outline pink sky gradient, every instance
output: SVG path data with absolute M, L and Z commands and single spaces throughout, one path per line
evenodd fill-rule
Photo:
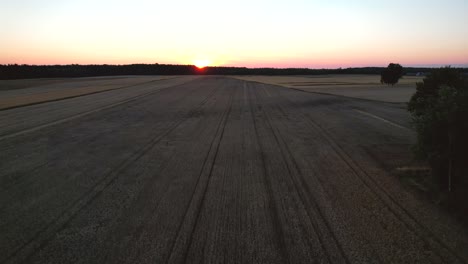
M 98 2 L 90 0 L 71 1 L 45 0 L 28 0 L 28 2 L 14 1 L 3 3 L 0 12 L 0 36 L 0 64 L 123 64 L 146 63 L 189 64 L 204 60 L 215 66 L 321 68 L 384 66 L 393 61 L 406 66 L 443 66 L 448 65 L 468 67 L 468 2 L 464 0 L 440 1 L 433 0 L 391 1 L 376 0 L 370 2 L 365 0 L 349 1 L 336 0 L 324 1 L 255 1 L 239 0 L 234 3 L 209 0 L 156 3 L 148 0 L 120 1 L 103 0 Z

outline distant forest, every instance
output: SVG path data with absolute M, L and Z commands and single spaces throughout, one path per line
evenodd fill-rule
M 21 65 L 11 64 L 9 65 L 0 65 L 0 79 L 4 80 L 17 79 L 40 78 L 86 77 L 103 76 L 132 75 L 311 75 L 334 74 L 379 74 L 386 68 L 380 67 L 344 68 L 334 69 L 318 69 L 296 68 L 257 68 L 235 67 L 208 67 L 200 69 L 192 65 L 145 64 L 117 65 L 78 65 L 74 64 L 70 65 Z M 404 74 L 409 75 L 414 75 L 418 73 L 425 73 L 430 72 L 433 68 L 404 68 Z M 468 69 L 464 67 L 463 71 L 467 73 Z

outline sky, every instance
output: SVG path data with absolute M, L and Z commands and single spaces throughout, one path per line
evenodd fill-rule
M 311 0 L 259 1 L 253 0 L 194 0 L 190 1 L 172 0 L 0 0 L 0 64 L 124 64 L 141 63 L 204 64 L 216 66 L 327 68 L 374 66 L 385 66 L 392 61 L 406 66 L 443 66 L 447 65 L 468 67 L 468 0 Z

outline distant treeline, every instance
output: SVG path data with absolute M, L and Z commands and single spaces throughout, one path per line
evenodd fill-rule
M 285 69 L 273 68 L 257 68 L 235 67 L 208 67 L 200 69 L 192 65 L 145 64 L 119 65 L 78 65 L 74 64 L 70 65 L 21 65 L 12 64 L 8 65 L 0 65 L 0 79 L 6 80 L 11 79 L 44 78 L 82 77 L 105 76 L 130 75 L 310 75 L 333 74 L 380 74 L 386 68 L 380 67 L 347 68 L 331 69 L 283 68 Z M 413 75 L 419 73 L 425 73 L 430 72 L 433 68 L 405 68 L 405 74 Z M 463 69 L 464 72 L 468 72 L 468 69 Z

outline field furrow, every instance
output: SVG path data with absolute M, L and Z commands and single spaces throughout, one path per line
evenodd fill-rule
M 0 252 L 0 263 L 326 263 L 467 263 L 468 234 L 465 227 L 405 186 L 395 177 L 394 170 L 412 158 L 408 149 L 416 138 L 403 105 L 337 96 L 309 93 L 275 85 L 223 77 L 206 76 L 196 78 L 188 77 L 140 82 L 129 77 L 106 79 L 100 82 L 75 80 L 46 86 L 55 94 L 62 84 L 65 90 L 99 84 L 99 92 L 0 111 Z M 17 95 L 28 97 L 48 92 L 39 86 L 16 90 Z M 15 90 L 8 90 L 9 96 L 15 97 Z M 108 87 L 127 87 L 105 91 Z M 124 86 L 137 82 L 133 88 Z

